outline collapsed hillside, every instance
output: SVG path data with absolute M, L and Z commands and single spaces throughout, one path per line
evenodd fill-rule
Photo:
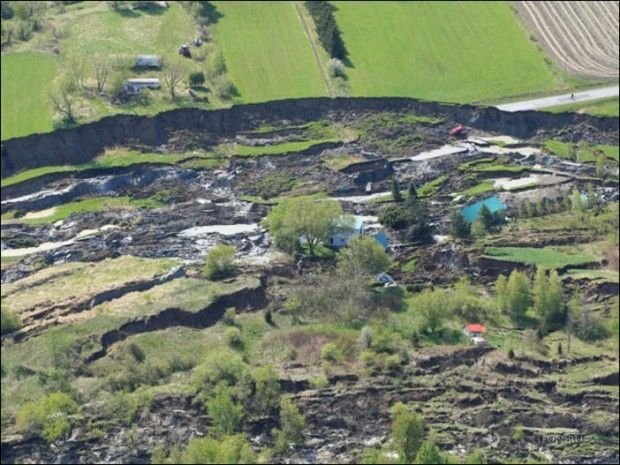
M 274 460 L 294 462 L 359 461 L 368 449 L 382 447 L 390 453 L 390 408 L 399 400 L 422 414 L 438 448 L 459 459 L 479 447 L 490 461 L 524 460 L 606 463 L 618 461 L 617 340 L 610 334 L 594 341 L 574 337 L 568 348 L 562 327 L 537 338 L 535 316 L 517 323 L 495 308 L 496 277 L 516 269 L 533 276 L 537 265 L 559 270 L 566 297 L 579 290 L 584 307 L 607 325 L 617 317 L 618 276 L 617 239 L 612 235 L 618 198 L 618 119 L 533 113 L 507 114 L 494 109 L 440 105 L 403 99 L 317 99 L 252 105 L 211 112 L 180 110 L 151 118 L 113 117 L 83 127 L 2 142 L 2 305 L 20 317 L 18 325 L 2 335 L 2 462 L 149 463 L 156 448 L 168 455 L 202 435 L 215 434 L 216 422 L 206 406 L 216 388 L 203 380 L 210 361 L 222 360 L 239 371 L 227 374 L 236 390 L 249 383 L 248 392 L 234 392 L 246 410 L 240 429 L 256 450 L 273 449 Z M 263 221 L 274 205 L 298 198 L 340 202 L 344 210 L 374 225 L 393 206 L 394 184 L 406 195 L 410 182 L 427 208 L 431 236 L 421 242 L 406 229 L 383 227 L 394 263 L 389 270 L 398 287 L 363 286 L 370 294 L 369 316 L 352 323 L 327 299 L 332 314 L 295 314 L 293 297 L 305 289 L 329 299 L 329 277 L 337 253 L 325 247 L 317 257 L 280 251 Z M 274 429 L 282 426 L 278 407 L 258 408 L 258 368 L 273 365 L 281 397 L 289 396 L 305 418 L 304 440 L 284 451 L 277 450 Z M 502 202 L 511 221 L 480 236 L 458 241 L 453 235 L 451 216 L 490 196 Z M 53 437 L 23 417 L 33 401 L 59 392 L 69 395 L 80 407 L 66 418 L 68 430 Z M 438 331 L 426 331 L 417 302 L 427 292 L 455 293 L 463 276 L 470 277 L 465 299 Z M 202 265 L 207 254 L 221 242 L 236 247 L 237 273 L 223 280 L 208 279 Z M 461 327 L 474 317 L 489 326 L 488 346 L 474 348 Z M 579 154 L 596 153 L 584 162 L 549 151 L 549 139 L 571 151 L 573 142 L 580 141 Z M 575 209 L 574 193 L 598 202 Z M 450 136 L 457 123 L 465 124 L 464 135 Z

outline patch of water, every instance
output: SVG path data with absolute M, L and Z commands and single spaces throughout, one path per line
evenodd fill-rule
M 478 217 L 483 205 L 486 205 L 492 213 L 502 210 L 506 208 L 505 204 L 502 201 L 498 196 L 491 196 L 477 202 L 471 205 L 462 208 L 461 212 L 463 215 L 465 220 L 471 223 L 475 221 Z

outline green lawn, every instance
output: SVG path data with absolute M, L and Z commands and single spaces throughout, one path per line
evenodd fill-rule
M 526 247 L 489 247 L 485 249 L 486 257 L 498 260 L 515 262 L 538 266 L 546 268 L 560 268 L 569 265 L 582 265 L 596 260 L 594 256 L 578 253 L 568 253 L 568 250 L 549 247 L 540 248 Z
M 374 2 L 350 2 L 336 1 L 336 20 L 342 32 L 352 66 L 348 70 L 353 95 L 372 96 L 408 96 L 450 102 L 479 102 L 505 97 L 552 90 L 556 85 L 555 79 L 543 56 L 529 39 L 507 2 L 383 2 L 379 5 Z
M 601 116 L 619 116 L 620 99 L 616 96 L 615 98 L 596 100 L 596 101 L 576 103 L 554 107 L 544 110 L 555 113 L 564 112 L 575 112 L 584 113 Z
M 52 131 L 52 112 L 48 100 L 48 93 L 57 68 L 56 60 L 53 56 L 39 53 L 21 53 L 15 54 L 1 55 L 1 136 L 2 140 L 38 132 Z
M 134 10 L 133 16 L 113 11 L 106 6 L 87 10 L 82 12 L 67 12 L 64 19 L 69 25 L 69 32 L 65 45 L 68 54 L 77 53 L 84 55 L 103 54 L 119 54 L 131 56 L 138 54 L 154 53 L 164 56 L 177 56 L 177 51 L 180 44 L 191 41 L 194 37 L 195 25 L 194 20 L 178 2 L 169 2 L 169 8 L 150 12 Z
M 231 2 L 213 2 L 223 16 L 212 29 L 216 41 L 223 51 L 231 78 L 239 91 L 241 99 L 245 102 L 267 101 L 277 99 L 327 95 L 319 66 L 305 33 L 293 2 Z
M 596 156 L 595 152 L 600 150 L 606 157 L 618 163 L 619 161 L 619 146 L 604 145 L 578 144 L 576 154 L 578 162 L 586 163 L 596 161 Z M 571 144 L 556 140 L 551 139 L 544 142 L 544 148 L 556 155 L 563 158 L 571 158 Z

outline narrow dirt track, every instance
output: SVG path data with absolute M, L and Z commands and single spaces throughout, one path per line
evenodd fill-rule
M 531 31 L 536 39 L 556 63 L 567 72 L 583 76 L 598 78 L 616 78 L 620 76 L 618 2 L 600 1 L 589 2 L 585 1 L 574 2 L 562 1 L 523 1 L 516 3 L 517 10 L 527 29 Z

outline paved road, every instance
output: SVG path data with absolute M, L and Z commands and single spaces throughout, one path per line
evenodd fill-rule
M 574 98 L 571 98 L 571 93 L 549 97 L 509 103 L 495 106 L 499 109 L 510 112 L 530 110 L 536 110 L 551 107 L 579 102 L 584 102 L 606 98 L 615 97 L 619 96 L 620 92 L 619 86 L 610 86 L 601 88 L 586 90 L 573 93 Z

